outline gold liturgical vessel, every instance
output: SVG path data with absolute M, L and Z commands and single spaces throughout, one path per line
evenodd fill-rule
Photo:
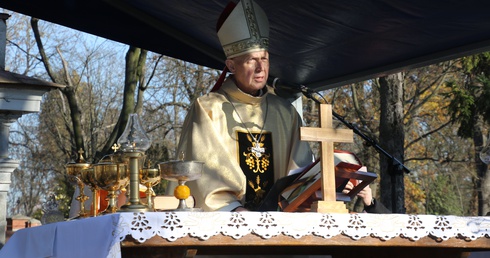
M 105 156 L 99 163 L 93 165 L 85 162 L 82 149 L 80 151 L 78 161 L 67 164 L 67 173 L 80 189 L 80 194 L 77 198 L 81 205 L 79 217 L 88 217 L 83 203 L 89 198 L 84 193 L 84 184 L 91 188 L 93 196 L 92 204 L 93 210 L 91 216 L 97 216 L 98 204 L 97 194 L 99 189 L 106 190 L 108 194 L 108 207 L 100 214 L 108 214 L 118 212 L 147 212 L 155 210 L 152 198 L 154 194 L 152 187 L 160 183 L 162 178 L 179 183 L 173 195 L 179 200 L 179 204 L 174 211 L 201 211 L 201 208 L 188 207 L 185 200 L 190 196 L 190 191 L 185 182 L 198 179 L 202 175 L 203 162 L 195 161 L 184 161 L 182 153 L 179 160 L 165 162 L 158 164 L 158 168 L 152 168 L 150 163 L 145 169 L 143 165 L 146 157 L 145 152 L 150 146 L 151 142 L 143 128 L 137 114 L 130 114 L 124 131 L 113 148 L 114 154 Z M 126 203 L 118 209 L 117 204 L 117 193 L 126 189 L 127 199 Z M 142 203 L 140 199 L 140 183 L 146 186 L 147 203 Z
M 81 171 L 80 178 L 84 184 L 88 186 L 91 190 L 92 194 L 92 210 L 90 216 L 94 217 L 98 215 L 97 212 L 98 212 L 99 202 L 99 194 L 98 192 L 100 188 L 97 185 L 94 175 L 94 170 L 91 166 L 90 168 L 84 169 Z
M 104 157 L 99 163 L 93 165 L 93 178 L 96 184 L 99 188 L 107 191 L 108 205 L 105 211 L 100 214 L 107 214 L 114 213 L 118 210 L 117 205 L 117 192 L 128 185 L 130 176 L 127 168 L 127 164 L 118 162 L 115 160 L 114 155 Z
M 86 162 L 83 156 L 84 151 L 81 148 L 78 153 L 78 158 L 75 162 L 71 162 L 66 165 L 66 170 L 69 180 L 72 185 L 77 185 L 80 191 L 79 196 L 76 197 L 76 200 L 80 202 L 80 210 L 78 216 L 74 218 L 83 218 L 88 216 L 85 209 L 85 202 L 89 197 L 84 194 L 84 184 L 82 180 L 81 181 L 81 176 L 82 170 L 90 168 L 92 165 Z
M 158 168 L 152 168 L 150 162 L 148 162 L 148 164 L 147 168 L 143 168 L 141 172 L 141 184 L 145 185 L 146 187 L 146 194 L 147 204 L 148 208 L 152 211 L 155 211 L 154 204 L 152 198 L 155 194 L 153 190 L 153 186 L 157 185 L 161 180 L 161 174 Z

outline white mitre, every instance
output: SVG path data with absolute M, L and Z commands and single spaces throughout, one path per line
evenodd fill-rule
M 267 16 L 262 8 L 252 0 L 242 0 L 236 5 L 227 17 L 222 17 L 227 13 L 223 13 L 221 18 L 225 18 L 226 19 L 220 27 L 218 24 L 217 33 L 225 54 L 227 58 L 232 58 L 247 53 L 263 50 L 268 50 L 269 42 L 269 24 Z

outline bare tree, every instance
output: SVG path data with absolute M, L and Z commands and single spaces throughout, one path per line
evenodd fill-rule
M 147 153 L 154 163 L 173 158 L 180 133 L 181 124 L 192 99 L 206 91 L 217 76 L 217 71 L 170 58 L 133 47 L 127 48 L 125 62 L 117 61 L 124 57 L 116 51 L 122 49 L 121 44 L 92 38 L 86 44 L 82 33 L 76 32 L 52 39 L 48 37 L 57 33 L 43 33 L 52 27 L 36 19 L 31 19 L 32 31 L 35 36 L 28 48 L 32 50 L 28 55 L 33 61 L 39 73 L 41 67 L 48 72 L 35 74 L 67 86 L 66 90 L 46 94 L 39 120 L 37 134 L 33 134 L 45 151 L 49 148 L 50 157 L 58 161 L 50 160 L 52 178 L 46 183 L 51 189 L 58 188 L 58 195 L 65 195 L 69 201 L 71 197 L 64 166 L 74 155 L 78 149 L 83 148 L 89 160 L 94 162 L 110 151 L 110 147 L 117 139 L 124 129 L 129 113 L 139 112 L 148 132 L 153 140 L 153 145 Z M 21 49 L 20 53 L 28 52 L 18 43 L 14 49 Z M 25 194 L 17 188 L 12 190 L 21 196 Z M 32 75 L 32 69 L 25 72 Z M 25 159 L 28 164 L 33 159 Z M 195 94 L 189 98 L 189 93 Z M 49 191 L 45 189 L 44 196 Z
M 44 149 L 40 144 L 36 136 L 37 132 L 36 121 L 36 116 L 27 116 L 22 118 L 22 121 L 16 124 L 16 129 L 12 131 L 12 136 L 15 140 L 12 146 L 12 152 L 14 156 L 20 158 L 20 166 L 16 170 L 12 180 L 12 189 L 18 189 L 9 195 L 9 205 L 11 208 L 11 213 L 32 216 L 36 210 L 40 208 L 40 204 L 43 199 L 44 194 L 54 192 L 54 186 L 50 183 L 55 176 L 53 168 L 56 164 L 52 162 L 53 158 L 48 150 Z

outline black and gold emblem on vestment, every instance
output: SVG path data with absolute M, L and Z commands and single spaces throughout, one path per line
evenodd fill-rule
M 245 208 L 252 210 L 256 210 L 260 205 L 272 186 L 274 182 L 273 156 L 272 147 L 272 136 L 270 132 L 256 133 L 251 133 L 253 137 L 248 133 L 244 132 L 237 132 L 238 142 L 238 151 L 240 166 L 247 179 L 247 185 L 245 203 Z

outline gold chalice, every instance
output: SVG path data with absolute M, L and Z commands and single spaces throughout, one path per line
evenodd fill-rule
M 80 149 L 78 158 L 76 162 L 71 162 L 66 165 L 66 170 L 68 177 L 69 182 L 73 185 L 77 185 L 80 192 L 76 199 L 80 204 L 80 209 L 79 213 L 77 217 L 82 218 L 87 217 L 88 215 L 85 210 L 85 202 L 89 197 L 84 194 L 84 184 L 80 178 L 80 175 L 82 170 L 90 168 L 92 164 L 86 162 L 83 156 L 84 150 Z
M 82 169 L 80 176 L 81 181 L 91 189 L 92 193 L 92 214 L 89 214 L 94 217 L 97 216 L 98 209 L 99 205 L 99 196 L 98 192 L 99 188 L 96 183 L 94 173 L 94 169 L 92 168 Z
M 141 176 L 140 180 L 141 184 L 145 185 L 147 189 L 146 190 L 147 206 L 151 209 L 149 210 L 154 211 L 154 204 L 152 198 L 154 194 L 153 188 L 151 188 L 161 182 L 161 174 L 158 168 L 151 168 L 151 166 L 149 163 L 148 168 L 143 168 L 141 172 Z
M 201 208 L 192 208 L 188 207 L 185 200 L 190 196 L 190 191 L 187 185 L 185 185 L 186 182 L 198 179 L 202 174 L 202 169 L 205 162 L 193 161 L 189 161 L 178 160 L 174 161 L 170 161 L 161 163 L 158 164 L 160 172 L 162 177 L 170 181 L 176 181 L 180 184 L 174 189 L 174 196 L 179 200 L 179 204 L 175 211 L 201 211 Z
M 129 171 L 127 168 L 127 164 L 123 163 L 102 162 L 94 165 L 93 170 L 94 179 L 97 186 L 104 190 L 108 191 L 108 206 L 106 210 L 102 212 L 102 214 L 115 213 L 117 210 L 116 192 L 129 184 Z

